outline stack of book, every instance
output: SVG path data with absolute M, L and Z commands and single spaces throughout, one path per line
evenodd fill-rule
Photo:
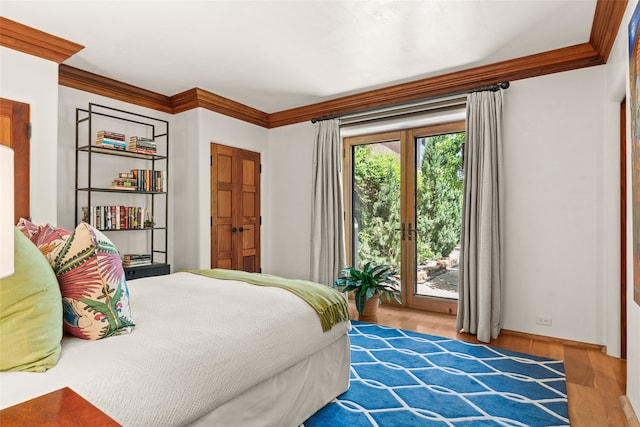
M 114 179 L 109 187 L 110 189 L 123 190 L 128 190 L 133 191 L 137 190 L 137 181 L 134 177 L 132 173 L 123 172 L 125 173 L 119 173 L 118 178 Z
M 132 136 L 129 141 L 127 148 L 128 151 L 147 154 L 156 154 L 157 150 L 157 146 L 155 141 L 151 138 L 142 137 L 136 136 Z
M 132 267 L 146 265 L 151 265 L 151 254 L 124 254 L 123 259 L 123 267 Z
M 127 146 L 124 134 L 108 131 L 98 131 L 97 133 L 96 146 L 103 148 L 107 148 L 121 150 L 125 151 Z

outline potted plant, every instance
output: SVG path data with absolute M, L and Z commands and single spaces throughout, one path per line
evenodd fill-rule
M 394 277 L 397 273 L 392 266 L 382 264 L 377 266 L 371 266 L 370 262 L 365 264 L 361 270 L 353 267 L 346 267 L 342 270 L 339 278 L 335 280 L 333 286 L 342 292 L 354 292 L 355 305 L 359 315 L 359 318 L 375 316 L 377 312 L 377 308 L 382 302 L 383 294 L 390 303 L 392 296 L 400 304 L 399 292 L 396 287 L 396 281 Z

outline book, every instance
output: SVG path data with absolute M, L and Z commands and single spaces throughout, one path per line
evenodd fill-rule
M 107 139 L 101 139 L 96 141 L 96 146 L 102 148 L 108 148 L 112 149 L 123 150 L 123 152 L 126 148 L 126 144 L 122 141 L 113 140 Z
M 124 254 L 122 261 L 124 267 L 128 267 L 145 265 L 149 265 L 152 263 L 152 259 L 151 254 Z
M 156 154 L 157 150 L 157 146 L 155 141 L 151 138 L 142 137 L 136 136 L 132 136 L 129 140 L 127 146 L 127 150 L 130 151 L 147 154 Z
M 96 133 L 96 140 L 95 142 L 97 147 L 104 148 L 120 150 L 126 150 L 126 137 L 124 134 L 116 132 L 104 130 L 101 130 Z
M 124 141 L 126 140 L 126 136 L 124 134 L 111 131 L 108 131 L 102 130 L 97 132 L 97 139 L 101 139 L 106 138 L 115 140 Z
M 125 206 L 114 206 L 96 206 L 91 208 L 91 213 L 87 216 L 91 225 L 101 230 L 114 230 L 143 229 L 144 217 L 146 209 L 141 207 Z
M 122 261 L 123 267 L 132 267 L 137 266 L 150 265 L 152 264 L 151 260 L 144 260 L 140 261 Z
M 162 192 L 166 191 L 166 181 L 165 172 L 163 171 L 143 169 L 132 169 L 131 173 L 136 183 L 137 191 L 158 192 Z
M 132 174 L 128 173 L 119 173 L 118 178 L 114 179 L 109 187 L 110 189 L 114 189 L 134 191 L 137 190 L 137 183 L 135 179 Z

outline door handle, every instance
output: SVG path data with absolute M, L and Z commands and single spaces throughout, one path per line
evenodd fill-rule
M 236 227 L 232 227 L 231 230 L 232 232 L 236 232 L 237 230 L 237 228 Z
M 397 231 L 401 231 L 401 240 L 405 240 L 405 225 L 403 222 L 401 225 L 401 228 L 395 229 Z
M 412 240 L 412 232 L 417 238 L 417 233 L 420 231 L 416 228 L 412 228 L 411 225 L 411 223 L 409 223 L 408 230 L 408 240 Z
M 239 230 L 239 232 L 243 232 L 243 231 L 247 230 L 247 231 L 251 229 L 247 228 L 240 227 Z

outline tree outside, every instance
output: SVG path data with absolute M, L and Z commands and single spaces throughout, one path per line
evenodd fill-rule
M 367 262 L 392 265 L 399 271 L 400 265 L 400 143 L 394 142 L 354 146 L 353 157 L 353 218 L 357 231 L 354 244 L 358 254 L 354 263 L 361 265 Z M 417 232 L 417 260 L 420 267 L 449 256 L 460 241 L 463 183 L 461 175 L 462 161 L 461 149 L 465 139 L 464 132 L 417 138 L 416 181 Z
M 357 265 L 363 265 L 367 262 L 374 264 L 388 264 L 394 266 L 397 271 L 400 266 L 400 232 L 396 230 L 400 228 L 400 143 L 396 142 L 381 144 L 359 145 L 354 147 L 353 176 L 353 208 L 354 222 L 358 228 L 356 240 L 357 250 Z
M 432 260 L 438 260 L 449 255 L 460 241 L 463 187 L 463 181 L 459 173 L 462 169 L 462 156 L 461 149 L 465 139 L 464 132 L 439 135 L 418 139 L 418 159 L 419 169 L 416 177 L 417 191 L 417 209 L 418 229 L 422 231 L 418 233 L 418 264 L 420 265 Z

